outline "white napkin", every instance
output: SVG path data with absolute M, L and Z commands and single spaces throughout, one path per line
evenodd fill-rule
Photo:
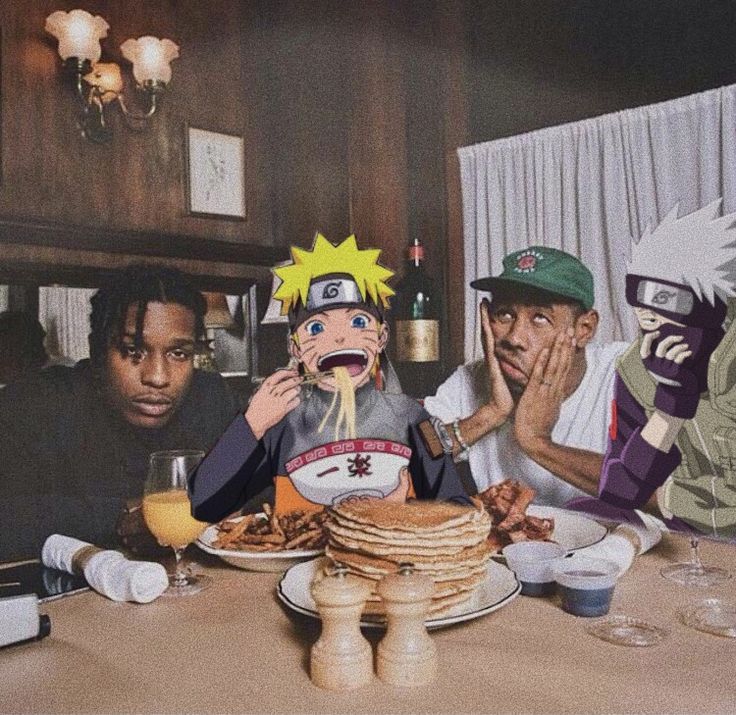
M 168 588 L 168 577 L 163 566 L 152 562 L 130 561 L 117 551 L 111 550 L 104 550 L 93 555 L 84 567 L 84 576 L 91 587 L 99 593 L 115 601 L 131 601 L 141 603 L 147 603 L 157 598 Z M 42 549 L 42 560 L 44 565 L 72 573 L 72 561 L 75 553 L 81 548 L 91 546 L 86 542 L 61 535 L 55 534 L 48 537 Z
M 598 558 L 611 561 L 619 567 L 619 576 L 623 575 L 631 566 L 636 555 L 644 553 L 654 547 L 661 539 L 662 531 L 667 529 L 659 519 L 637 510 L 637 515 L 644 521 L 644 526 L 628 523 L 619 525 L 601 541 L 588 547 L 576 551 L 572 558 L 578 555 L 590 558 Z M 637 540 L 640 545 L 637 549 L 634 544 Z
M 162 594 L 169 586 L 168 576 L 163 566 L 157 563 L 127 560 L 121 553 L 113 550 L 107 550 L 95 554 L 84 568 L 84 575 L 89 584 L 98 592 L 115 601 L 131 601 L 141 603 L 148 603 Z
M 79 549 L 90 546 L 91 544 L 72 537 L 57 534 L 53 534 L 46 539 L 43 546 L 41 558 L 44 565 L 50 568 L 54 568 L 69 573 L 73 573 L 72 559 L 74 555 Z

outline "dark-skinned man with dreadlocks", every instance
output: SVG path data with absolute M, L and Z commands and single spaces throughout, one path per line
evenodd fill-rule
M 203 337 L 206 304 L 201 294 L 177 270 L 136 264 L 122 272 L 92 296 L 90 358 L 72 367 L 53 367 L 34 378 L 8 386 L 0 393 L 0 560 L 37 557 L 44 539 L 54 531 L 105 546 L 116 545 L 116 522 L 129 499 L 141 498 L 150 452 L 171 449 L 209 449 L 239 409 L 221 375 L 194 370 L 193 357 Z

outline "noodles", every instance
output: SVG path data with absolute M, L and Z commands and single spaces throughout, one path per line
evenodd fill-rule
M 335 367 L 334 374 L 337 388 L 340 394 L 340 406 L 336 422 L 335 433 L 335 440 L 339 438 L 340 427 L 344 426 L 347 439 L 356 439 L 356 415 L 355 394 L 353 384 L 347 368 L 343 367 Z
M 333 399 L 328 410 L 318 428 L 319 433 L 323 430 L 332 413 L 339 394 L 340 404 L 335 423 L 334 441 L 338 441 L 342 430 L 345 439 L 356 439 L 356 412 L 354 387 L 348 369 L 343 366 L 333 368 L 336 388 Z

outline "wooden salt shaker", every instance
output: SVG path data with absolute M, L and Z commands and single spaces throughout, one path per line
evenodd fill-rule
M 377 646 L 376 668 L 378 677 L 387 684 L 403 686 L 419 686 L 428 684 L 436 678 L 438 667 L 437 649 L 424 624 L 435 586 L 429 577 L 415 573 L 412 564 L 400 564 L 398 573 L 384 577 L 378 587 L 378 592 L 383 600 L 387 618 L 387 633 Z
M 373 658 L 370 644 L 360 631 L 360 618 L 365 603 L 370 594 L 370 586 L 356 577 L 349 576 L 346 566 L 337 565 L 330 575 L 312 584 L 311 591 L 322 620 L 322 631 L 320 637 L 311 649 L 310 676 L 315 685 L 328 690 L 339 691 L 356 689 L 369 683 L 373 676 Z

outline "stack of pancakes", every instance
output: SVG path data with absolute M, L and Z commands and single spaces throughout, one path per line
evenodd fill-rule
M 326 554 L 332 561 L 343 563 L 353 574 L 371 580 L 374 592 L 366 607 L 366 613 L 383 613 L 382 605 L 374 590 L 380 579 L 398 571 L 399 564 L 411 563 L 416 572 L 429 576 L 435 582 L 435 591 L 429 613 L 435 617 L 470 598 L 475 587 L 486 579 L 486 566 L 490 556 L 490 549 L 486 541 L 491 525 L 490 517 L 485 510 L 444 502 L 417 501 L 401 504 L 377 500 L 342 502 L 331 508 L 327 525 L 329 536 Z

